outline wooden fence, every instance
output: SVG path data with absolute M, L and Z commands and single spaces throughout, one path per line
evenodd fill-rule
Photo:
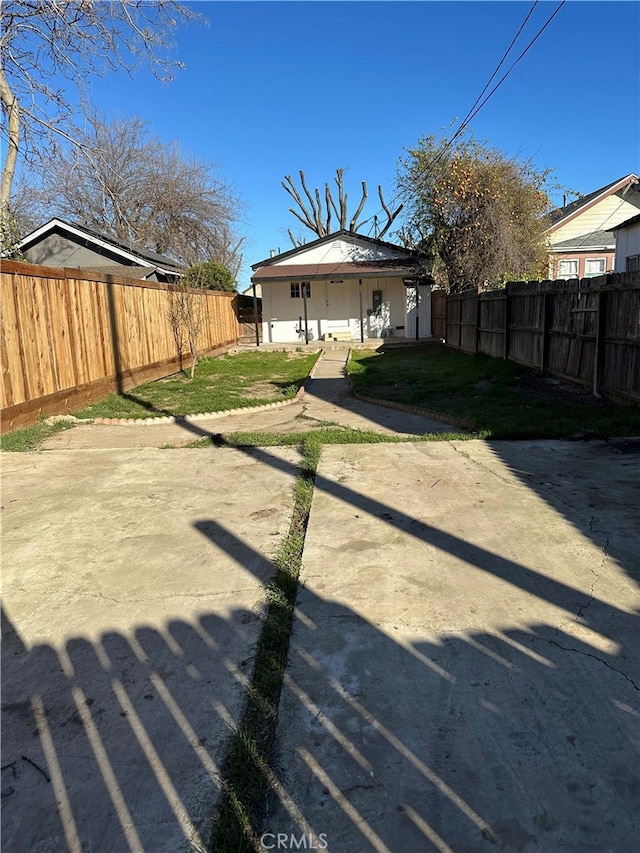
M 236 299 L 235 306 L 237 319 L 240 325 L 240 336 L 243 342 L 259 344 L 262 340 L 262 302 L 261 298 L 257 297 L 254 303 L 254 298 L 250 295 L 243 295 L 239 294 Z
M 479 294 L 472 291 L 446 296 L 445 343 L 470 354 L 478 352 L 511 360 L 557 377 L 577 382 L 606 397 L 640 403 L 640 272 L 607 275 L 580 280 L 508 283 L 504 290 Z
M 40 415 L 72 412 L 115 390 L 124 391 L 139 384 L 168 375 L 180 369 L 188 358 L 186 344 L 179 341 L 170 318 L 170 308 L 174 286 L 67 268 L 59 269 L 4 261 L 0 275 L 2 309 L 1 328 L 1 352 L 3 379 L 0 395 L 2 432 L 36 422 Z M 198 341 L 200 354 L 216 354 L 238 342 L 239 326 L 234 309 L 235 294 L 206 291 L 195 295 L 205 317 Z

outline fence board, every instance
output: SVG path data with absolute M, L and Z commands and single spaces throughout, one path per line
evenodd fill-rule
M 446 327 L 447 295 L 445 291 L 437 291 L 432 291 L 431 300 L 432 298 L 432 335 L 437 338 L 445 339 L 447 330 Z
M 109 392 L 170 374 L 181 367 L 186 353 L 186 342 L 178 349 L 169 316 L 169 301 L 173 286 L 78 270 L 47 268 L 15 262 L 3 262 L 0 283 L 2 301 L 1 340 L 3 379 L 1 387 L 2 430 L 33 423 L 39 415 L 71 411 Z M 239 340 L 239 325 L 233 308 L 234 294 L 205 291 L 193 295 L 206 317 L 198 342 L 200 353 L 220 353 Z
M 640 402 L 640 272 L 607 275 L 578 281 L 510 282 L 504 290 L 477 295 L 475 291 L 459 294 L 449 294 L 446 298 L 446 328 L 445 343 L 453 348 L 505 358 L 590 387 L 610 398 Z
M 469 353 L 475 353 L 477 350 L 477 316 L 478 294 L 474 291 L 461 294 L 460 307 L 460 331 L 459 335 L 460 345 L 460 349 Z

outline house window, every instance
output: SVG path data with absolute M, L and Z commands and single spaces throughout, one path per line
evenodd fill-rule
M 305 295 L 307 299 L 311 298 L 311 287 L 310 282 L 291 282 L 290 286 L 291 288 L 291 298 L 303 298 Z
M 381 290 L 373 290 L 372 293 L 372 302 L 373 312 L 375 313 L 381 308 L 383 300 L 382 298 L 383 294 Z
M 595 259 L 586 259 L 585 264 L 585 277 L 591 277 L 605 274 L 606 270 L 606 258 L 597 258 Z
M 631 272 L 640 270 L 640 254 L 629 256 L 626 257 L 626 271 Z
M 578 259 L 562 259 L 558 261 L 558 270 L 557 277 L 563 279 L 578 278 Z

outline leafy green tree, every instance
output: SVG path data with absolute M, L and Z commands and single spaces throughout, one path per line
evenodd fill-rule
M 183 283 L 190 287 L 197 287 L 203 289 L 231 292 L 235 292 L 236 288 L 236 282 L 232 273 L 222 264 L 216 261 L 210 260 L 203 263 L 191 266 L 183 278 Z
M 532 279 L 544 276 L 548 258 L 544 234 L 547 225 L 545 214 L 551 206 L 545 187 L 549 171 L 535 171 L 530 162 L 520 162 L 468 136 L 451 143 L 432 135 L 421 139 L 399 164 L 398 187 L 409 217 L 399 235 L 405 244 L 422 251 L 430 258 L 433 276 L 451 292 L 461 291 L 481 284 L 495 288 L 510 279 Z

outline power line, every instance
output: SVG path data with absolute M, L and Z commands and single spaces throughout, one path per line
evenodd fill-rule
M 475 108 L 502 66 L 512 49 L 527 23 L 537 5 L 540 0 L 535 0 L 513 39 L 505 52 L 476 100 L 462 121 L 461 126 L 465 126 L 470 119 Z
M 568 0 L 562 0 L 540 29 L 496 84 L 483 99 L 484 94 L 507 57 L 521 33 L 537 4 L 538 0 L 535 0 L 517 33 L 480 94 L 452 137 L 444 143 L 436 154 L 431 163 L 432 169 L 445 156 L 446 152 L 502 84 L 508 77 L 515 67 L 526 54 L 565 4 Z
M 472 112 L 466 122 L 467 124 L 477 115 L 480 110 L 487 102 L 507 78 L 511 72 L 542 34 L 567 1 L 568 0 L 561 0 L 558 6 L 526 47 L 512 64 L 503 76 L 476 108 Z M 452 142 L 464 127 L 462 125 L 452 139 Z

